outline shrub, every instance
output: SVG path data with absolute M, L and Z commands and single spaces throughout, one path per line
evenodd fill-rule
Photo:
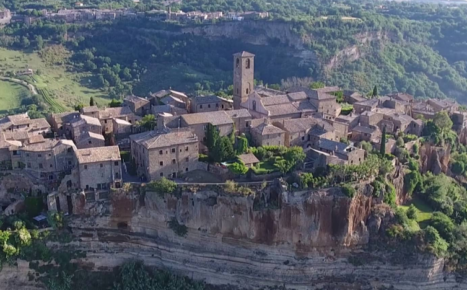
M 225 183 L 225 185 L 224 190 L 229 193 L 234 193 L 236 192 L 237 184 L 232 180 L 227 180 Z
M 130 158 L 131 156 L 129 151 L 122 151 L 120 152 L 121 158 L 124 162 L 129 162 L 130 160 Z
M 153 181 L 147 184 L 147 189 L 155 192 L 162 197 L 167 193 L 169 194 L 173 194 L 177 188 L 177 184 L 174 182 L 163 177 L 162 179 L 157 181 Z
M 209 162 L 209 156 L 204 154 L 199 154 L 198 160 L 201 162 Z
M 234 163 L 228 166 L 231 171 L 235 174 L 239 174 L 242 175 L 247 173 L 249 169 L 242 161 L 241 161 Z
M 396 222 L 401 225 L 405 227 L 407 227 L 409 224 L 409 219 L 405 211 L 400 208 L 399 207 L 396 211 L 395 216 Z
M 451 219 L 446 215 L 440 212 L 434 212 L 430 220 L 430 225 L 436 229 L 442 238 L 448 241 L 451 241 L 453 237 L 454 229 L 455 231 L 455 226 Z
M 446 253 L 448 248 L 448 244 L 444 239 L 440 237 L 439 233 L 436 229 L 431 226 L 427 226 L 423 232 L 424 239 L 428 248 L 430 251 L 438 256 L 442 256 Z
M 168 223 L 169 228 L 173 230 L 176 235 L 184 237 L 187 233 L 187 228 L 186 226 L 179 223 L 176 218 L 172 218 Z
M 407 212 L 407 217 L 412 220 L 416 220 L 417 218 L 417 211 L 416 207 L 412 204 L 411 204 L 408 209 Z
M 350 185 L 344 184 L 341 188 L 343 193 L 347 196 L 351 198 L 353 198 L 354 197 L 356 192 L 355 188 Z
M 385 194 L 383 200 L 383 202 L 388 204 L 392 206 L 395 206 L 396 204 L 396 192 L 394 187 L 391 183 L 387 182 L 386 183 L 385 190 Z

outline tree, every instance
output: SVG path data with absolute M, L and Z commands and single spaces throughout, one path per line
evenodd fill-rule
M 463 174 L 465 170 L 465 166 L 463 162 L 456 160 L 458 161 L 454 161 L 451 165 L 451 170 L 454 174 L 459 175 Z
M 385 156 L 386 152 L 386 126 L 384 126 L 382 132 L 380 148 L 380 152 L 381 156 Z
M 378 96 L 378 89 L 376 85 L 375 85 L 372 92 L 372 96 L 374 97 Z
M 95 104 L 94 98 L 92 97 L 90 97 L 90 101 L 89 105 L 92 106 L 96 105 Z
M 456 226 L 455 225 L 449 217 L 441 212 L 434 212 L 430 220 L 430 225 L 434 227 L 439 233 L 441 237 L 447 241 L 451 241 L 452 240 L 454 231 Z
M 137 122 L 137 125 L 141 127 L 146 131 L 149 131 L 154 129 L 156 125 L 156 119 L 154 115 L 150 114 L 149 115 L 145 115 L 141 120 Z
M 24 36 L 22 36 L 21 39 L 21 44 L 22 48 L 28 48 L 30 46 L 30 42 L 28 38 Z
M 244 136 L 238 136 L 237 139 L 236 147 L 236 151 L 237 155 L 245 153 L 248 149 L 248 141 L 246 137 Z
M 151 191 L 155 192 L 161 196 L 162 196 L 167 193 L 167 194 L 171 194 L 176 191 L 177 185 L 174 181 L 173 181 L 166 179 L 168 178 L 162 177 L 161 179 L 157 181 L 153 181 L 147 184 L 147 187 L 149 191 Z
M 403 139 L 402 137 L 398 137 L 396 141 L 396 146 L 400 147 L 404 147 L 404 143 L 405 144 Z
M 313 89 L 317 89 L 326 87 L 324 86 L 326 85 L 322 82 L 314 82 L 310 84 L 310 88 Z
M 407 212 L 407 217 L 412 220 L 416 220 L 417 218 L 417 211 L 416 207 L 412 204 L 411 204 L 408 209 Z
M 238 174 L 242 175 L 247 173 L 249 169 L 246 166 L 242 161 L 238 161 L 240 162 L 236 162 L 230 165 L 229 168 L 234 174 Z
M 453 125 L 453 123 L 451 119 L 446 111 L 442 111 L 435 114 L 433 121 L 436 126 L 440 129 L 442 133 L 446 133 L 450 131 Z
M 304 161 L 307 155 L 303 152 L 303 148 L 298 146 L 294 146 L 289 148 L 288 148 L 285 154 L 284 155 L 284 159 L 290 164 L 290 168 L 288 171 L 291 169 L 295 168 L 298 164 Z
M 43 48 L 44 44 L 44 43 L 43 39 L 41 35 L 37 35 L 35 38 L 35 41 L 36 47 L 39 51 L 40 50 Z
M 215 126 L 210 123 L 209 123 L 206 128 L 206 145 L 209 151 L 214 151 L 215 149 L 216 143 L 220 140 L 219 131 Z
M 216 143 L 219 144 L 215 147 L 217 147 L 217 156 L 219 156 L 219 160 L 215 161 L 221 162 L 226 161 L 232 159 L 235 155 L 234 151 L 233 146 L 229 137 L 225 136 L 220 138 L 220 140 Z
M 440 237 L 439 233 L 435 228 L 431 226 L 427 226 L 423 232 L 424 237 L 428 247 L 433 253 L 439 256 L 443 256 L 447 251 L 448 247 L 448 243 L 442 238 Z
M 121 107 L 122 103 L 121 101 L 114 99 L 112 99 L 112 100 L 109 104 L 110 107 L 113 108 L 117 107 Z
M 74 106 L 75 111 L 80 111 L 84 106 L 84 104 L 80 103 Z

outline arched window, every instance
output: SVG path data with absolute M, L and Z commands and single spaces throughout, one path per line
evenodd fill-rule
M 256 100 L 253 100 L 252 104 L 254 112 L 255 110 L 256 112 Z
M 246 92 L 246 94 L 249 94 L 249 89 L 247 87 Z
M 249 69 L 251 64 L 251 60 L 249 59 L 247 59 L 246 62 L 246 68 Z
M 236 60 L 236 67 L 239 67 L 240 61 L 240 60 L 238 57 Z

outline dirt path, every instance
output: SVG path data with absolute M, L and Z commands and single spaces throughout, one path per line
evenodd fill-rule
M 7 77 L 0 77 L 0 80 L 13 82 L 24 86 L 28 88 L 30 92 L 34 95 L 37 95 L 38 93 L 34 85 L 31 84 L 19 79 Z

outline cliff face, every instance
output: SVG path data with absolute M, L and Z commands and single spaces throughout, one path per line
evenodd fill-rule
M 429 171 L 435 174 L 446 173 L 448 172 L 449 166 L 450 155 L 451 149 L 449 145 L 442 147 L 438 147 L 428 144 L 430 143 L 425 143 L 420 149 L 420 154 L 421 172 L 425 173 Z
M 388 214 L 371 215 L 374 209 L 371 186 L 363 183 L 358 186 L 356 197 L 349 199 L 336 188 L 311 192 L 288 193 L 278 186 L 257 192 L 256 197 L 231 194 L 220 194 L 213 190 L 186 190 L 177 197 L 167 194 L 163 197 L 151 192 L 140 195 L 130 191 L 113 192 L 110 201 L 99 203 L 89 209 L 86 214 L 73 220 L 70 227 L 79 239 L 75 246 L 88 252 L 87 257 L 77 262 L 97 270 L 110 269 L 131 258 L 141 259 L 149 266 L 166 267 L 182 274 L 214 284 L 228 284 L 253 288 L 282 285 L 296 289 L 377 289 L 382 286 L 393 286 L 397 289 L 450 289 L 457 284 L 452 277 L 443 272 L 444 260 L 414 255 L 408 259 L 405 266 L 388 263 L 389 257 L 382 253 L 371 253 L 362 250 L 361 246 L 367 244 L 370 236 L 369 232 L 377 233 L 384 224 Z M 173 228 L 186 226 L 187 234 L 183 237 L 176 235 Z M 356 256 L 359 263 L 350 263 Z

